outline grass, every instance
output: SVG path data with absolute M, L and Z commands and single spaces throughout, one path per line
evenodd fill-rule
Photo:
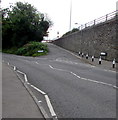
M 24 46 L 20 48 L 16 48 L 16 47 L 4 50 L 3 51 L 3 52 L 13 54 L 24 56 L 34 56 L 32 57 L 40 56 L 48 54 L 48 48 L 46 44 L 38 42 L 30 42 L 24 45 Z M 39 51 L 44 51 L 42 52 L 37 52 Z

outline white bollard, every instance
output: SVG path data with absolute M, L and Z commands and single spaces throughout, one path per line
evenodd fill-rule
M 92 63 L 94 60 L 94 56 L 92 56 Z
M 86 59 L 88 59 L 88 54 L 86 54 Z
M 112 63 L 112 67 L 115 68 L 115 58 Z
M 82 53 L 82 57 L 84 57 L 84 53 Z
M 99 63 L 100 65 L 102 60 L 101 59 L 101 55 L 99 59 Z
M 81 52 L 79 52 L 79 57 L 81 54 Z

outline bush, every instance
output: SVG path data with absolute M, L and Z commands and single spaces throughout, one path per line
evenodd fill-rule
M 46 55 L 48 53 L 48 49 L 46 44 L 38 42 L 29 42 L 29 43 L 18 49 L 16 53 L 18 55 L 31 56 L 35 56 L 33 57 L 37 56 Z M 42 50 L 44 51 L 40 53 L 40 52 L 37 51 Z
M 8 49 L 4 49 L 3 52 L 7 53 L 20 55 L 25 56 L 31 56 L 36 57 L 37 56 L 46 55 L 48 52 L 48 48 L 46 44 L 38 42 L 30 42 L 24 45 L 24 46 L 20 48 L 16 48 L 16 47 Z M 39 50 L 43 50 L 43 52 L 38 52 Z

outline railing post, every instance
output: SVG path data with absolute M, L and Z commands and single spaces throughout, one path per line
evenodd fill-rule
M 108 14 L 106 14 L 106 21 L 108 20 L 107 17 L 108 19 Z
M 94 26 L 96 24 L 96 20 L 94 20 Z

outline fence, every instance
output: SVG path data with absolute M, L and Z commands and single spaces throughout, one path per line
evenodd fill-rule
M 79 30 L 81 30 L 85 28 L 89 27 L 102 23 L 110 20 L 114 18 L 114 20 L 117 14 L 118 16 L 118 10 L 115 11 L 108 14 L 106 14 L 106 15 L 94 20 L 87 23 L 78 27 Z

